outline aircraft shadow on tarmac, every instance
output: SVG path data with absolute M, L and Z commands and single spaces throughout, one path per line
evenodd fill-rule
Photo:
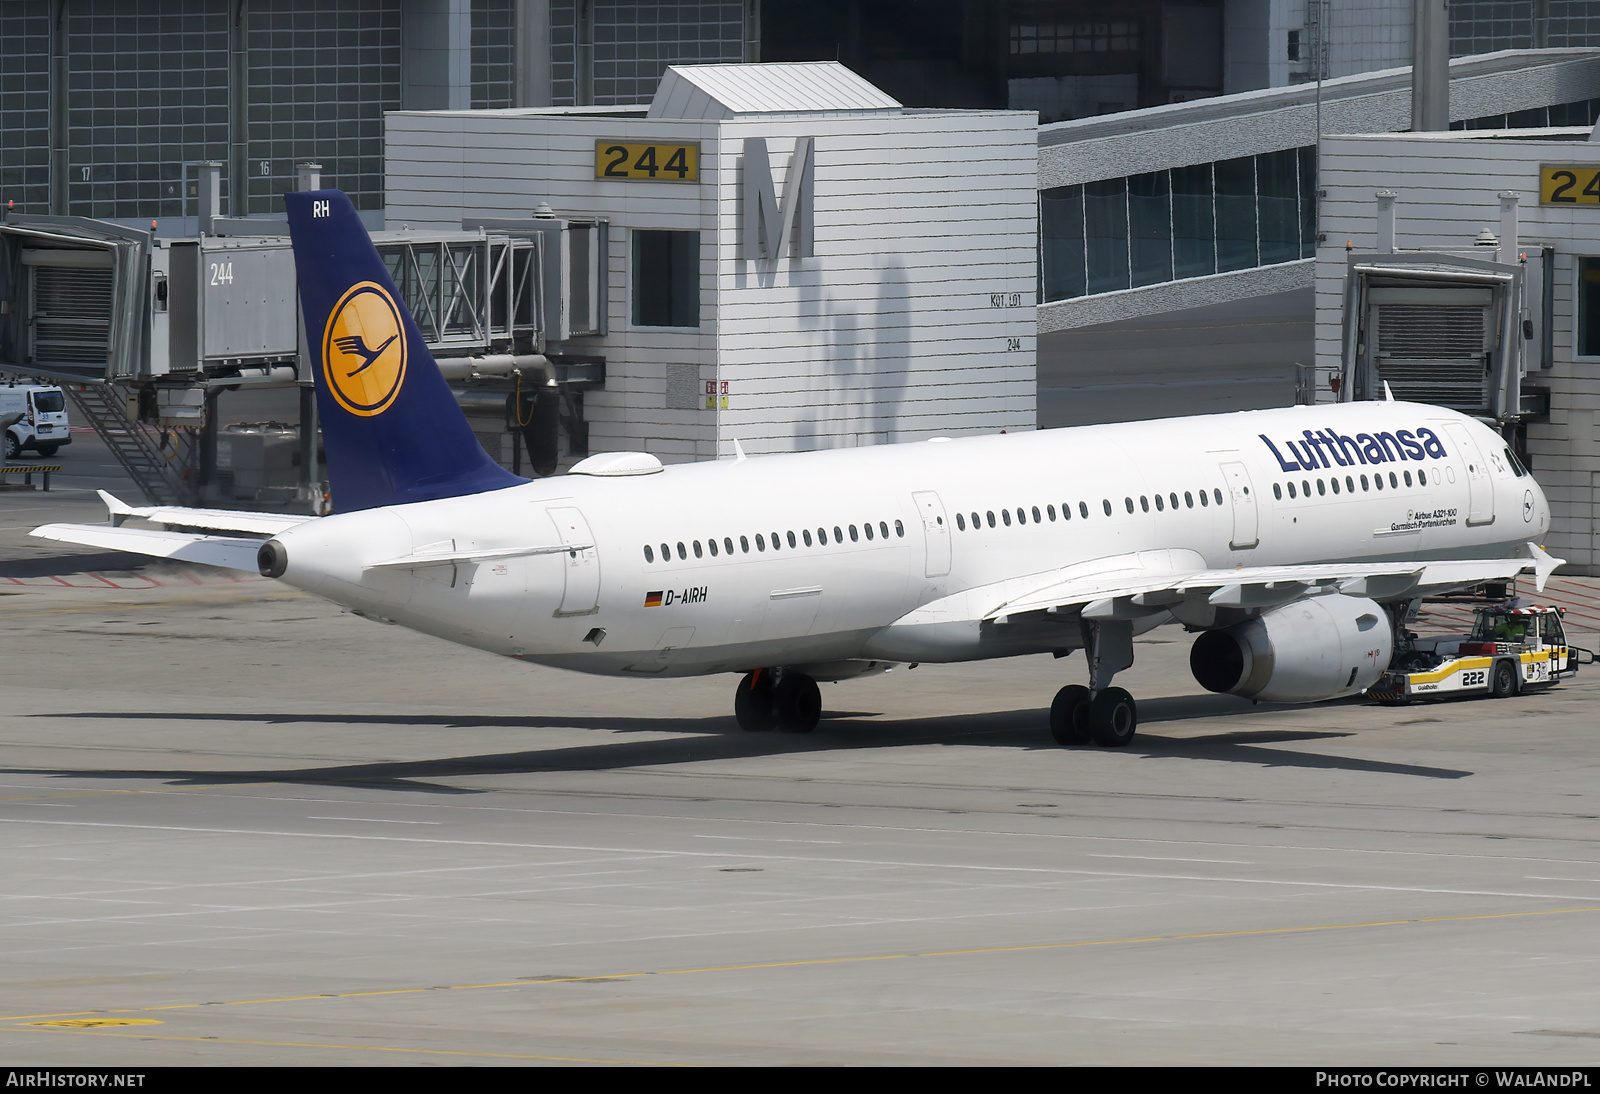
M 306 724 L 391 726 L 407 728 L 536 730 L 542 728 L 589 728 L 624 733 L 675 734 L 679 736 L 539 750 L 291 769 L 213 771 L 172 769 L 2 769 L 9 773 L 161 780 L 184 786 L 266 782 L 392 789 L 452 794 L 481 792 L 432 780 L 559 771 L 606 770 L 788 754 L 930 744 L 988 745 L 1041 751 L 1070 763 L 1073 755 L 1088 752 L 1127 758 L 1168 758 L 1445 779 L 1467 778 L 1472 771 L 1391 762 L 1276 747 L 1284 744 L 1350 738 L 1353 730 L 1238 729 L 1200 737 L 1165 736 L 1150 732 L 1151 725 L 1226 714 L 1249 716 L 1253 709 L 1225 696 L 1182 696 L 1151 699 L 1141 704 L 1142 730 L 1125 749 L 1059 748 L 1043 738 L 1047 712 L 1031 709 L 883 722 L 874 712 L 829 711 L 816 731 L 806 735 L 745 733 L 734 730 L 731 718 L 639 718 L 592 716 L 502 716 L 465 718 L 433 715 L 271 714 L 184 713 L 97 711 L 34 717 L 254 723 L 263 726 Z

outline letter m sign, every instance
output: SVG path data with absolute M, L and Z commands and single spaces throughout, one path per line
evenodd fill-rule
M 814 253 L 813 193 L 814 189 L 814 138 L 797 138 L 785 180 L 782 207 L 777 202 L 765 138 L 745 138 L 744 145 L 740 258 L 751 259 L 784 257 L 786 253 L 797 257 L 812 257 Z

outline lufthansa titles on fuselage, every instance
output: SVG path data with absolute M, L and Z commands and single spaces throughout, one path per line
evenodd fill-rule
M 1445 458 L 1447 453 L 1437 434 L 1427 427 L 1414 430 L 1343 435 L 1332 429 L 1303 430 L 1303 440 L 1281 440 L 1282 449 L 1264 434 L 1259 435 L 1285 472 L 1300 470 L 1319 470 L 1337 466 L 1343 467 Z

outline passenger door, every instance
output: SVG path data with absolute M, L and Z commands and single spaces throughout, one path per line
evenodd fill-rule
M 949 526 L 941 500 L 934 491 L 914 492 L 913 497 L 923 526 L 925 546 L 925 576 L 931 578 L 945 576 L 951 571 L 951 540 Z

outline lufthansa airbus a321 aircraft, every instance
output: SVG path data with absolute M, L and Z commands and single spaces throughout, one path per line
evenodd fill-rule
M 498 467 L 478 444 L 346 196 L 335 190 L 286 195 L 336 514 L 320 518 L 124 505 L 109 496 L 110 526 L 42 526 L 36 536 L 260 572 L 374 618 L 510 657 L 591 673 L 656 676 L 738 673 L 733 707 L 744 730 L 812 730 L 822 713 L 818 684 L 908 664 L 1086 650 L 1088 683 L 1061 687 L 1050 710 L 1051 733 L 1061 744 L 1127 745 L 1138 723 L 1135 700 L 1111 679 L 1133 662 L 1133 636 L 1168 622 L 1197 633 L 1190 664 L 1203 687 L 1268 701 L 1305 702 L 1361 693 L 1385 670 L 1405 616 L 1421 596 L 1535 572 L 1539 588 L 1558 563 L 1535 544 L 1550 526 L 1545 495 L 1497 434 L 1473 419 L 1437 407 L 1396 402 L 1363 402 L 707 462 L 667 467 L 643 452 L 590 456 L 564 475 L 528 482 Z

